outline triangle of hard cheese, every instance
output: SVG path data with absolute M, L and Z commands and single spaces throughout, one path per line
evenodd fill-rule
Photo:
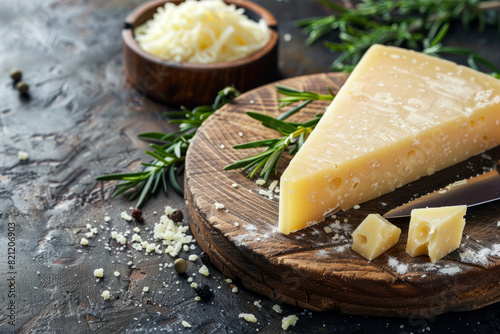
M 439 58 L 400 48 L 375 45 L 369 49 L 343 86 L 306 142 L 281 176 L 280 189 L 279 231 L 286 234 L 323 220 L 325 215 L 337 209 L 347 210 L 356 205 L 390 192 L 396 188 L 459 162 L 500 144 L 500 81 L 490 76 Z

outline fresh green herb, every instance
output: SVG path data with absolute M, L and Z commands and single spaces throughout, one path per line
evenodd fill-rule
M 96 180 L 103 181 L 123 181 L 116 186 L 112 196 L 113 198 L 130 190 L 136 188 L 130 196 L 129 200 L 137 199 L 136 207 L 140 208 L 152 194 L 156 193 L 159 188 L 162 188 L 165 193 L 167 193 L 169 183 L 178 194 L 183 194 L 183 190 L 177 180 L 178 174 L 183 172 L 185 159 L 187 150 L 194 135 L 199 126 L 211 115 L 218 109 L 235 98 L 240 93 L 232 87 L 227 87 L 219 92 L 214 102 L 211 106 L 200 106 L 190 110 L 181 106 L 181 111 L 175 112 L 165 112 L 166 117 L 178 117 L 167 122 L 179 124 L 179 130 L 171 133 L 150 132 L 139 134 L 139 138 L 155 142 L 150 144 L 152 151 L 144 152 L 155 159 L 149 163 L 141 163 L 146 168 L 140 172 L 113 174 L 97 177 Z
M 264 151 L 226 166 L 224 170 L 229 170 L 242 168 L 247 172 L 250 179 L 260 171 L 259 175 L 267 181 L 272 172 L 277 173 L 278 165 L 283 153 L 287 151 L 290 155 L 294 155 L 302 146 L 321 118 L 322 114 L 318 114 L 308 121 L 301 123 L 286 122 L 284 120 L 299 111 L 308 104 L 315 100 L 331 101 L 335 96 L 331 90 L 329 95 L 324 95 L 311 92 L 302 92 L 292 88 L 281 85 L 277 85 L 277 91 L 285 96 L 278 99 L 280 103 L 279 108 L 289 105 L 296 102 L 301 102 L 301 103 L 275 118 L 262 114 L 248 111 L 247 115 L 261 122 L 263 126 L 275 130 L 283 136 L 273 139 L 261 140 L 233 146 L 236 149 L 250 149 L 254 148 L 267 147 Z
M 331 50 L 341 54 L 333 61 L 332 70 L 351 72 L 366 50 L 374 44 L 382 44 L 399 46 L 422 51 L 433 55 L 446 54 L 467 55 L 470 66 L 477 68 L 478 62 L 493 71 L 493 75 L 500 75 L 497 68 L 474 51 L 462 48 L 444 47 L 440 44 L 431 45 L 430 41 L 443 39 L 452 21 L 461 20 L 464 27 L 469 28 L 472 23 L 477 21 L 479 30 L 483 30 L 486 25 L 496 25 L 500 28 L 500 16 L 497 12 L 500 8 L 500 1 L 458 0 L 363 0 L 356 8 L 348 9 L 334 3 L 330 0 L 318 0 L 338 14 L 315 18 L 310 18 L 296 21 L 296 26 L 303 27 L 304 31 L 308 36 L 306 43 L 310 44 L 332 32 L 338 32 L 339 42 L 326 42 L 325 46 Z

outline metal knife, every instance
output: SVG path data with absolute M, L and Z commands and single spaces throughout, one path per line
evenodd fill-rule
M 494 201 L 500 199 L 500 174 L 497 168 L 472 178 L 458 181 L 446 187 L 423 196 L 409 202 L 393 209 L 383 215 L 386 218 L 397 218 L 410 216 L 412 210 L 418 208 L 435 207 L 461 205 L 466 205 L 470 207 Z

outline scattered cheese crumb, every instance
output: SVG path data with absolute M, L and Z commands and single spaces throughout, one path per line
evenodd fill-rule
M 94 272 L 94 276 L 100 278 L 104 277 L 103 276 L 103 268 L 98 268 L 100 269 L 95 269 Z
M 239 225 L 239 223 L 238 222 L 234 222 L 234 226 L 238 227 Z
M 220 209 L 224 209 L 225 205 L 224 207 L 224 204 L 216 202 L 215 204 L 214 202 L 214 204 L 215 209 L 222 210 Z
M 89 242 L 86 238 L 82 238 L 80 242 L 80 244 L 85 246 L 89 244 Z
M 119 277 L 120 276 L 120 272 L 116 271 L 114 272 L 114 276 Z
M 188 321 L 182 320 L 181 324 L 186 328 L 191 328 L 192 326 L 187 322 Z
M 201 297 L 200 296 L 196 296 L 194 299 L 196 300 L 194 301 L 200 301 L 201 299 Z
M 280 314 L 282 313 L 282 309 L 281 309 L 280 305 L 276 304 L 274 305 L 272 306 L 274 307 L 272 307 L 275 312 Z
M 108 290 L 104 290 L 106 291 L 103 291 L 101 295 L 104 300 L 106 300 L 110 299 L 110 292 Z
M 209 276 L 210 273 L 209 272 L 208 267 L 207 269 L 206 265 L 204 265 L 199 269 L 199 273 L 204 275 L 205 276 Z
M 231 186 L 234 188 L 237 188 L 239 186 L 235 183 L 234 182 Z
M 23 151 L 19 151 L 18 154 L 18 159 L 22 161 L 26 161 L 29 157 L 28 153 Z
M 133 219 L 132 216 L 130 216 L 126 211 L 122 211 L 120 215 L 122 219 L 123 219 L 130 222 Z
M 192 283 L 191 283 L 190 287 L 193 288 L 197 288 L 198 286 L 198 284 L 194 282 Z
M 231 291 L 234 293 L 237 293 L 238 292 L 238 288 L 237 287 L 233 287 Z
M 138 233 L 142 230 L 138 227 L 134 227 L 133 231 L 137 233 Z
M 259 179 L 254 182 L 258 185 L 264 185 L 266 181 L 263 179 Z
M 188 259 L 189 261 L 193 261 L 193 262 L 197 260 L 198 259 L 198 255 L 192 254 L 190 255 L 189 255 Z
M 353 209 L 357 210 L 360 209 L 360 205 L 357 204 L 353 206 Z
M 263 307 L 262 306 L 260 303 L 260 301 L 254 301 L 254 305 L 258 307 L 259 308 Z
M 328 226 L 324 227 L 325 234 L 326 233 L 332 233 L 332 229 L 329 227 Z
M 269 186 L 268 189 L 272 191 L 274 191 L 277 186 L 279 181 L 277 180 L 273 180 Z
M 105 223 L 106 222 L 109 222 L 111 219 L 111 217 L 106 215 L 104 218 Z
M 168 215 L 173 209 L 168 205 L 165 209 L 165 215 L 160 216 L 160 223 L 155 224 L 153 237 L 158 240 L 161 240 L 164 246 L 168 246 L 164 251 L 173 257 L 177 256 L 182 249 L 184 244 L 191 243 L 193 239 L 191 235 L 186 235 L 186 231 L 190 228 L 187 226 L 183 226 L 182 223 L 176 223 L 169 218 L 168 219 Z
M 282 327 L 285 331 L 286 330 L 290 327 L 288 326 L 295 326 L 296 323 L 298 319 L 299 318 L 295 315 L 289 315 L 291 316 L 284 317 L 282 320 Z
M 257 322 L 257 318 L 252 314 L 248 313 L 240 313 L 239 316 L 239 318 L 244 318 L 247 322 L 251 322 L 255 323 Z
M 143 292 L 148 292 L 149 291 L 149 287 L 148 286 L 144 286 L 146 287 L 143 287 Z

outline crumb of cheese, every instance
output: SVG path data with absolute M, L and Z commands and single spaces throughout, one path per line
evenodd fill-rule
M 220 210 L 225 208 L 224 204 L 216 202 L 215 204 L 214 202 L 214 206 L 216 210 L 217 209 Z
M 100 278 L 104 277 L 103 276 L 103 268 L 97 268 L 99 269 L 95 269 L 94 272 L 94 276 Z
M 103 291 L 101 295 L 104 300 L 106 300 L 110 299 L 110 292 L 108 290 L 104 290 L 106 291 Z
M 251 322 L 255 323 L 257 322 L 257 318 L 252 314 L 248 313 L 241 313 L 240 315 L 239 313 L 239 318 L 244 318 L 247 322 Z
M 295 326 L 296 323 L 298 319 L 299 318 L 295 315 L 289 315 L 291 316 L 284 317 L 282 320 L 282 327 L 285 331 L 286 330 L 290 327 L 288 326 Z
M 19 151 L 18 154 L 18 159 L 22 161 L 26 161 L 29 157 L 28 153 L 23 151 Z
M 209 272 L 208 267 L 207 269 L 206 265 L 204 265 L 199 269 L 199 273 L 204 275 L 205 276 L 209 276 L 210 273 Z
M 122 211 L 120 215 L 122 219 L 123 219 L 130 222 L 133 219 L 132 216 L 130 216 L 126 211 Z

